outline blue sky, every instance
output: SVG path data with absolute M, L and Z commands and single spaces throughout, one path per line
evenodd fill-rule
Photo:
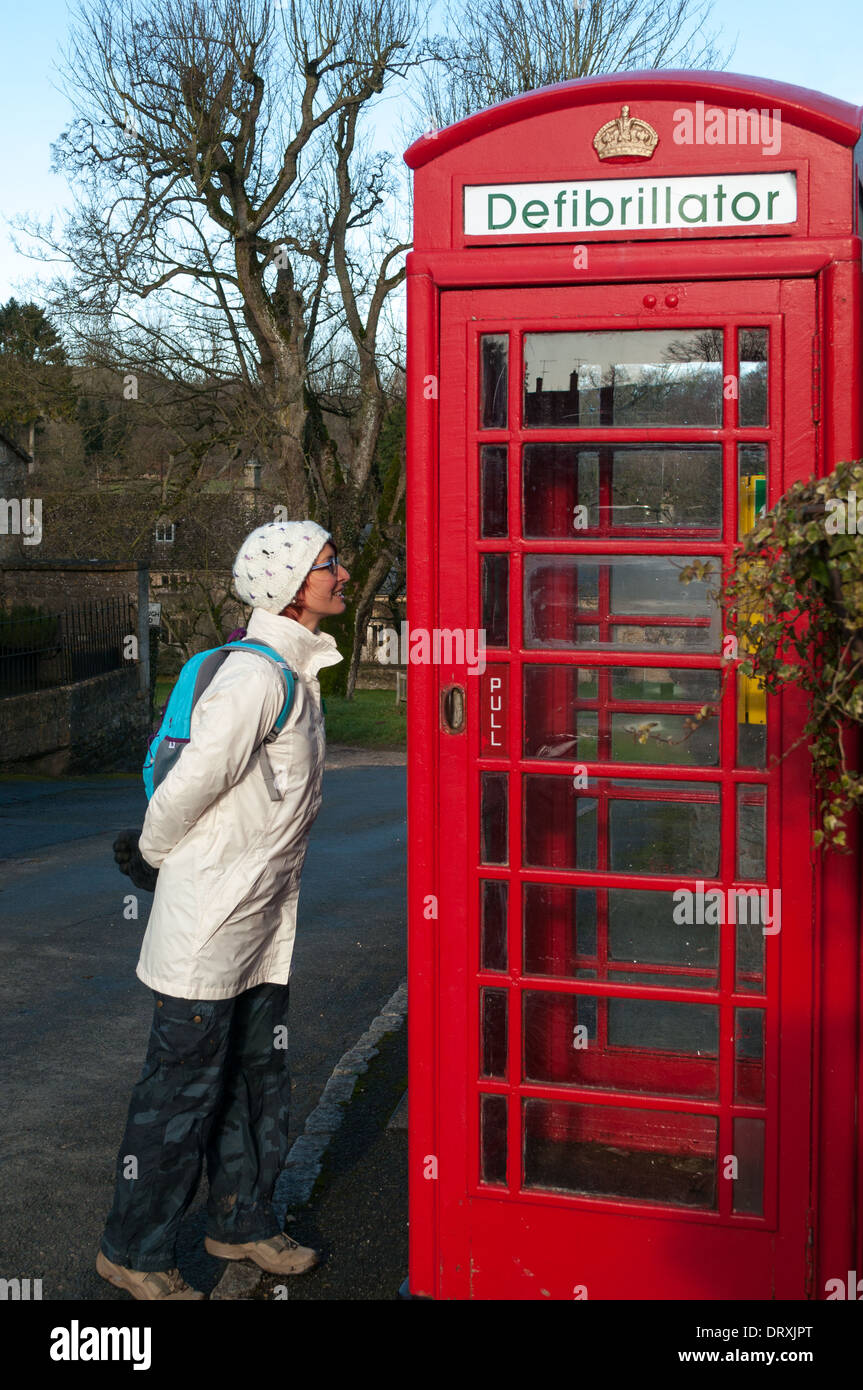
M 56 63 L 66 40 L 69 8 L 65 0 L 33 0 L 28 4 L 7 0 L 0 23 L 4 68 L 0 94 L 0 117 L 4 134 L 0 149 L 0 188 L 2 192 L 2 220 L 0 224 L 0 299 L 27 292 L 28 283 L 41 272 L 38 266 L 13 251 L 7 221 L 14 214 L 32 213 L 44 218 L 61 212 L 69 197 L 64 181 L 50 173 L 50 147 L 70 117 L 67 101 L 57 89 Z M 737 47 L 729 66 L 732 71 L 778 79 L 829 93 L 856 104 L 863 104 L 863 0 L 767 0 L 715 0 L 713 19 L 722 28 L 725 45 L 737 38 Z M 397 129 L 397 103 L 385 103 L 380 110 L 381 122 Z M 391 142 L 396 136 L 384 127 L 380 134 Z

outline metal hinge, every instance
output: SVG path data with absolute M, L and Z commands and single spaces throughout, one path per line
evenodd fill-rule
M 815 1254 L 814 1231 L 814 1213 L 812 1208 L 807 1211 L 806 1226 L 806 1261 L 805 1284 L 805 1299 L 815 1299 Z
M 815 335 L 812 340 L 812 418 L 815 423 L 819 422 L 821 418 L 821 343 L 819 335 Z

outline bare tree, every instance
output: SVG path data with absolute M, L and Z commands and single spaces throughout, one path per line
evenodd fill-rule
M 55 148 L 55 166 L 68 175 L 78 193 L 78 207 L 61 233 L 31 225 L 25 229 L 72 267 L 52 295 L 52 306 L 87 361 L 174 382 L 179 402 L 208 400 L 222 444 L 230 429 L 277 475 L 289 515 L 312 515 L 335 533 L 349 566 L 362 555 L 365 537 L 376 546 L 337 636 L 354 640 L 354 618 L 377 574 L 392 564 L 404 536 L 398 517 L 405 471 L 394 490 L 383 487 L 376 466 L 377 444 L 403 354 L 397 327 L 385 311 L 388 298 L 404 278 L 403 254 L 407 249 L 392 157 L 372 148 L 360 125 L 382 91 L 426 59 L 420 32 L 426 11 L 411 0 L 81 0 L 65 65 L 66 84 L 78 114 Z M 340 449 L 323 424 L 326 408 L 348 411 L 350 444 Z M 177 461 L 187 447 L 174 410 Z M 390 494 L 385 516 L 379 511 L 383 493 Z M 200 409 L 192 433 L 200 442 Z
M 705 31 L 712 9 L 712 0 L 460 0 L 447 8 L 446 37 L 437 43 L 441 63 L 423 72 L 420 108 L 424 125 L 441 128 L 495 103 L 550 84 L 594 74 L 674 66 L 722 68 L 732 55 L 719 52 L 716 35 Z

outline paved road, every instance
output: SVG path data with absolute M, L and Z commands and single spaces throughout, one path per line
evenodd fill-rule
M 79 779 L 0 782 L 0 999 L 5 1103 L 0 1118 L 0 1276 L 42 1278 L 44 1299 L 126 1299 L 95 1276 L 92 1265 L 111 1195 L 113 1166 L 132 1086 L 141 1068 L 149 1024 L 151 995 L 133 974 L 151 897 L 140 893 L 141 919 L 124 920 L 124 895 L 130 886 L 113 865 L 110 846 L 117 829 L 141 824 L 146 804 L 139 779 L 125 775 Z M 313 831 L 303 876 L 292 992 L 291 1060 L 294 1083 L 292 1138 L 302 1129 L 339 1057 L 355 1043 L 405 976 L 405 767 L 357 765 L 346 755 L 325 773 L 323 807 Z M 189 1213 L 181 1242 L 181 1264 L 187 1277 L 211 1286 L 223 1266 L 201 1254 L 201 1198 Z

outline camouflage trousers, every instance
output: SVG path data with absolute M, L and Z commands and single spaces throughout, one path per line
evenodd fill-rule
M 282 1229 L 270 1206 L 275 1185 L 286 1160 L 291 1087 L 286 1047 L 289 985 L 263 984 L 228 1000 L 189 1000 L 154 992 L 155 1008 L 145 1065 L 132 1093 L 126 1127 L 117 1158 L 115 1195 L 102 1240 L 102 1252 L 115 1263 L 140 1271 L 164 1270 L 176 1266 L 175 1247 L 181 1221 L 194 1197 L 206 1161 L 209 1188 L 206 1234 L 222 1242 L 236 1244 L 271 1237 Z

